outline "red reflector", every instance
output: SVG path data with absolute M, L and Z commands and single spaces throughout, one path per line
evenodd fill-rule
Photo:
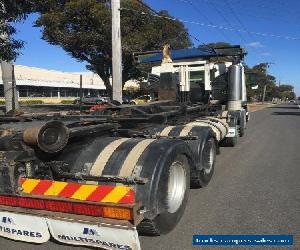
M 12 206 L 16 206 L 18 205 L 18 201 L 16 197 L 2 196 L 0 196 L 0 203 L 1 205 Z
M 55 201 L 47 200 L 49 201 L 45 201 L 46 209 L 47 210 L 61 212 L 67 212 L 72 213 L 72 203 L 65 202 L 59 201 Z
M 30 198 L 25 198 L 19 197 L 18 200 L 18 206 L 27 208 L 44 209 L 45 209 L 45 205 L 43 200 L 32 199 Z
M 78 204 L 74 203 L 73 206 L 73 213 L 78 214 L 94 216 L 98 216 L 101 217 L 103 215 L 103 211 L 102 207 L 93 205 Z

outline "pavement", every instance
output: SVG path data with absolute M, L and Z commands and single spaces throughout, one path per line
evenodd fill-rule
M 288 103 L 271 107 L 251 113 L 251 117 L 244 137 L 239 139 L 238 145 L 233 148 L 221 148 L 221 154 L 217 158 L 214 176 L 208 186 L 202 189 L 191 190 L 189 202 L 183 217 L 175 230 L 168 234 L 158 237 L 140 237 L 142 249 L 147 250 L 169 250 L 210 249 L 192 246 L 192 234 L 294 234 L 294 245 L 288 249 L 300 249 L 300 106 Z M 88 248 L 60 245 L 51 241 L 42 245 L 36 245 L 18 242 L 0 238 L 1 249 L 10 250 L 48 249 L 55 250 L 88 249 Z M 238 249 L 286 249 L 282 247 L 261 247 L 257 248 L 251 247 L 238 247 Z

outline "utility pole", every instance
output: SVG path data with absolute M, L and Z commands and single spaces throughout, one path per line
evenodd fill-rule
M 264 105 L 266 91 L 266 87 L 267 87 L 265 83 L 263 90 L 262 104 L 263 103 Z
M 263 88 L 262 103 L 264 104 L 266 92 L 267 85 L 266 81 Z M 266 65 L 267 66 L 266 71 L 267 71 L 267 67 L 268 69 L 270 65 L 275 63 L 271 62 L 267 62 Z M 267 74 L 267 72 L 265 73 Z
M 3 81 L 4 91 L 6 109 L 6 113 L 12 110 L 18 109 L 17 93 L 15 81 L 14 76 L 14 71 L 12 63 L 7 62 L 5 61 L 1 61 L 2 81 Z
M 115 100 L 121 103 L 122 103 L 122 56 L 121 39 L 120 18 L 120 0 L 111 0 L 112 22 L 112 71 L 113 75 L 112 78 L 113 100 Z
M 3 61 L 0 60 L 2 76 L 2 80 L 4 89 L 5 102 L 6 108 L 6 112 L 8 112 L 12 110 L 18 109 L 17 91 L 16 88 L 14 73 L 14 68 L 11 62 Z M 8 42 L 8 34 L 4 33 L 3 33 L 1 34 L 0 35 L 2 40 L 6 42 Z M 2 8 L 4 13 L 6 12 L 4 4 L 2 2 Z M 3 24 L 1 21 L 0 25 L 6 25 L 6 23 L 4 20 Z
M 79 109 L 81 114 L 82 108 L 82 102 L 83 96 L 82 81 L 82 74 L 80 74 L 80 94 Z

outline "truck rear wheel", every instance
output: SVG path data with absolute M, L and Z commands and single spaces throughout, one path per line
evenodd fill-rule
M 240 137 L 243 137 L 245 133 L 246 125 L 247 122 L 246 111 L 244 110 L 241 111 L 240 119 L 239 134 Z
M 181 218 L 183 214 L 188 200 L 190 181 L 190 167 L 189 162 L 186 156 L 182 154 L 175 156 L 171 164 L 164 169 L 158 184 L 158 200 L 159 206 L 165 207 L 165 211 L 155 217 L 153 220 L 147 219 L 141 222 L 137 227 L 139 232 L 144 235 L 158 235 L 167 233 L 171 231 L 177 224 Z
M 200 156 L 202 169 L 194 171 L 194 172 L 191 177 L 191 187 L 194 188 L 198 188 L 206 186 L 210 181 L 213 175 L 215 166 L 216 156 L 217 149 L 215 139 L 212 137 L 208 137 L 205 142 L 203 149 L 201 153 L 202 155 Z
M 195 169 L 194 162 L 191 150 L 188 144 L 184 140 L 163 138 L 157 139 L 133 138 L 109 137 L 102 137 L 90 142 L 84 146 L 80 145 L 69 152 L 64 152 L 64 159 L 68 159 L 68 164 L 73 167 L 69 172 L 76 173 L 83 173 L 91 175 L 95 177 L 103 175 L 118 176 L 124 178 L 136 178 L 138 177 L 147 179 L 147 183 L 132 185 L 135 189 L 135 199 L 143 205 L 142 209 L 145 220 L 139 227 L 141 233 L 152 235 L 167 233 L 173 229 L 179 221 L 184 211 L 188 198 L 190 183 L 190 168 Z

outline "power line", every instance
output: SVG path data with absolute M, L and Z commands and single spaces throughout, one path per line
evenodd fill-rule
M 226 24 L 227 23 L 232 29 L 232 26 L 230 22 L 224 15 L 217 7 L 212 1 L 208 0 L 203 0 L 208 3 L 209 3 L 212 8 L 222 17 Z M 203 11 L 200 12 L 200 10 L 194 5 L 192 0 L 178 0 L 180 1 L 188 4 L 192 6 L 194 8 L 192 9 L 198 10 L 201 15 L 202 15 Z M 235 31 L 237 35 L 241 38 L 242 41 L 244 41 L 246 47 L 247 42 L 245 38 L 242 35 L 242 33 Z M 257 58 L 262 56 L 258 53 L 256 53 L 258 57 Z M 224 36 L 225 38 L 226 40 L 226 36 Z M 232 43 L 231 40 L 230 42 Z M 223 31 L 222 33 L 224 33 Z
M 242 29 L 238 29 L 230 28 L 225 26 L 219 25 L 209 24 L 195 21 L 191 21 L 185 20 L 178 18 L 169 17 L 156 14 L 152 14 L 141 11 L 138 11 L 133 9 L 121 7 L 120 10 L 123 10 L 130 11 L 143 15 L 149 15 L 174 21 L 179 21 L 185 23 L 197 25 L 207 27 L 214 28 L 222 30 L 232 31 L 236 31 L 245 33 L 249 33 L 254 35 L 268 37 L 282 39 L 289 40 L 300 41 L 300 38 L 298 37 L 294 37 L 282 35 L 278 35 L 269 33 L 265 33 L 252 31 L 247 31 Z
M 274 22 L 274 21 L 282 23 L 286 25 L 289 23 L 296 26 L 297 27 L 299 27 L 298 19 L 299 14 L 293 15 L 287 11 L 282 11 L 285 9 L 278 6 L 276 7 L 269 4 L 267 9 L 266 6 L 261 6 L 257 5 L 261 2 L 254 1 L 248 2 L 250 1 L 245 1 L 235 0 L 237 1 L 230 0 L 230 4 L 234 5 L 238 10 L 240 16 L 247 17 L 258 19 L 260 19 L 269 22 Z M 208 0 L 203 0 L 207 2 L 213 1 L 211 2 L 215 2 L 216 1 Z M 216 2 L 221 3 L 221 0 Z M 273 4 L 273 1 L 276 3 L 274 0 L 272 1 Z M 222 3 L 224 3 L 223 0 Z M 266 10 L 268 11 L 263 11 Z
M 233 26 L 230 22 L 225 16 L 212 1 L 208 1 L 206 0 L 206 2 L 210 4 L 215 11 L 220 15 L 230 28 L 233 28 Z M 241 39 L 241 40 L 245 42 L 246 45 L 247 42 L 242 35 L 242 34 L 236 31 L 236 33 Z
M 249 33 L 249 32 L 243 23 L 235 12 L 234 10 L 228 2 L 227 0 L 224 0 L 226 6 L 230 11 L 231 13 L 235 18 L 238 22 L 241 27 L 245 30 L 246 30 L 248 35 L 253 39 L 255 40 L 257 39 L 253 38 L 253 35 Z M 263 58 L 263 54 L 262 52 L 257 52 L 258 56 L 260 56 L 262 60 Z M 258 51 L 259 51 L 259 49 L 255 47 L 253 48 L 257 50 Z
M 190 5 L 190 7 L 191 5 L 193 9 L 202 14 L 200 15 L 202 16 L 207 20 L 210 25 L 214 25 L 205 13 L 201 10 L 190 0 L 178 0 L 178 1 L 186 3 Z M 229 37 L 225 34 L 223 30 L 222 29 L 222 34 L 226 40 L 230 41 L 231 43 L 230 39 L 231 41 L 230 37 Z
M 213 7 L 213 9 L 217 11 L 217 12 L 223 19 L 231 28 L 233 27 L 229 20 L 228 20 L 222 12 L 223 11 L 220 11 L 214 3 L 213 1 L 205 0 L 206 1 Z M 246 37 L 245 39 L 241 32 L 236 31 L 236 33 L 241 39 L 245 44 L 245 48 L 246 47 L 248 43 Z M 258 62 L 260 57 L 262 60 L 262 55 L 260 53 L 256 52 L 255 54 L 257 55 L 257 58 Z
M 232 7 L 228 2 L 228 0 L 224 0 L 224 1 L 226 4 L 226 5 L 229 9 L 235 18 L 244 30 L 246 30 L 249 36 L 253 38 L 251 39 L 255 39 L 251 33 L 251 32 L 248 31 L 244 24 L 238 16 Z M 260 51 L 260 55 L 262 56 L 266 53 L 259 48 L 255 47 L 254 48 L 259 51 Z M 282 72 L 279 66 L 275 63 L 275 67 L 276 66 L 278 70 L 280 75 L 282 76 Z M 267 58 L 266 56 L 265 58 Z
M 176 38 L 180 37 L 180 36 L 182 33 L 187 35 L 202 45 L 207 47 L 209 49 L 213 49 L 213 48 L 205 44 L 201 41 L 200 40 L 200 39 L 186 31 L 184 31 Z M 160 15 L 157 11 L 153 9 L 149 6 L 140 0 L 137 0 L 137 2 L 138 2 L 143 6 L 155 14 L 155 15 L 160 16 Z M 175 20 L 171 20 L 169 21 L 173 21 Z

